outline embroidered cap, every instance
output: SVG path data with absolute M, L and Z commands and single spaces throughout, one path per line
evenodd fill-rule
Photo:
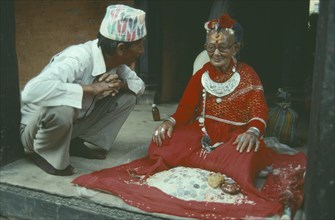
M 100 33 L 105 37 L 112 40 L 126 42 L 130 42 L 138 40 L 146 36 L 145 16 L 145 12 L 141 10 L 137 9 L 124 5 L 119 4 L 117 5 L 111 5 L 107 7 L 105 16 L 101 24 L 100 29 Z

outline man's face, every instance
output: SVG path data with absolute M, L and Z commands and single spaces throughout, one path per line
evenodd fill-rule
M 144 40 L 145 40 L 144 38 L 140 40 L 133 43 L 128 47 L 125 47 L 124 50 L 123 57 L 122 55 L 123 63 L 124 63 L 130 66 L 133 63 L 144 53 Z
M 229 64 L 230 60 L 235 53 L 234 42 L 234 36 L 226 31 L 221 31 L 219 32 L 213 31 L 208 33 L 208 39 L 204 49 L 206 49 L 210 59 L 210 61 L 212 65 L 219 69 L 221 69 L 225 68 Z

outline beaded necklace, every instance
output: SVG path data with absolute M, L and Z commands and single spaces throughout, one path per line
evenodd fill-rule
M 203 131 L 203 136 L 201 140 L 202 148 L 201 155 L 205 155 L 205 154 L 209 153 L 222 144 L 224 142 L 218 142 L 212 145 L 211 140 L 207 132 L 205 127 L 206 109 L 206 104 L 207 92 L 217 97 L 215 101 L 219 104 L 222 100 L 222 97 L 227 95 L 233 92 L 240 83 L 240 74 L 236 70 L 236 66 L 234 65 L 231 70 L 233 74 L 226 82 L 220 83 L 213 81 L 209 76 L 208 72 L 205 72 L 202 76 L 201 82 L 203 87 L 202 93 L 203 101 L 203 106 L 202 110 L 201 115 L 198 119 L 199 125 L 201 128 L 202 133 Z

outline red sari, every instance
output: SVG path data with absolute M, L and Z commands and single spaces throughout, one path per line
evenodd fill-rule
M 228 94 L 218 100 L 216 96 L 204 92 L 202 82 L 203 74 L 207 73 L 214 82 L 226 82 L 234 75 L 232 62 L 228 71 L 224 74 L 220 73 L 209 63 L 205 64 L 191 79 L 185 91 L 176 111 L 172 116 L 176 121 L 175 128 L 171 138 L 164 142 L 163 146 L 159 147 L 152 142 L 149 147 L 148 156 L 123 165 L 99 171 L 76 178 L 73 183 L 88 188 L 109 192 L 118 196 L 127 203 L 149 212 L 156 212 L 201 219 L 238 219 L 250 217 L 264 217 L 282 213 L 284 204 L 290 206 L 294 211 L 301 206 L 303 191 L 303 175 L 306 164 L 306 157 L 302 152 L 292 156 L 276 153 L 266 146 L 261 138 L 259 152 L 239 153 L 233 143 L 237 136 L 252 127 L 256 127 L 262 134 L 265 130 L 268 110 L 263 94 L 263 88 L 257 75 L 251 67 L 243 63 L 237 63 L 236 69 L 240 77 L 237 86 Z M 230 204 L 211 202 L 187 201 L 173 197 L 154 187 L 149 187 L 146 183 L 146 178 L 153 174 L 178 166 L 197 168 L 225 174 L 235 180 L 242 187 L 242 192 L 254 204 Z M 273 173 L 268 177 L 262 190 L 258 190 L 254 185 L 256 176 L 261 170 L 270 165 L 280 173 Z M 222 142 L 219 147 L 209 153 L 204 154 L 202 149 L 201 140 L 204 135 L 202 128 L 205 127 L 212 143 Z M 205 116 L 204 127 L 196 119 L 200 116 Z M 138 179 L 136 175 L 145 175 L 145 178 Z

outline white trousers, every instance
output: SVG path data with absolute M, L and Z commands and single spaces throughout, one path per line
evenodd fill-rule
M 78 110 L 72 107 L 66 106 L 42 107 L 27 124 L 21 126 L 21 141 L 26 150 L 35 152 L 48 161 L 54 168 L 62 170 L 66 168 L 70 163 L 70 158 L 69 149 L 71 139 L 78 137 L 90 143 L 109 151 L 113 144 L 119 131 L 131 112 L 134 108 L 136 103 L 136 96 L 130 92 L 118 94 L 116 97 L 109 96 L 102 99 L 97 102 L 91 114 L 84 118 L 77 120 Z

